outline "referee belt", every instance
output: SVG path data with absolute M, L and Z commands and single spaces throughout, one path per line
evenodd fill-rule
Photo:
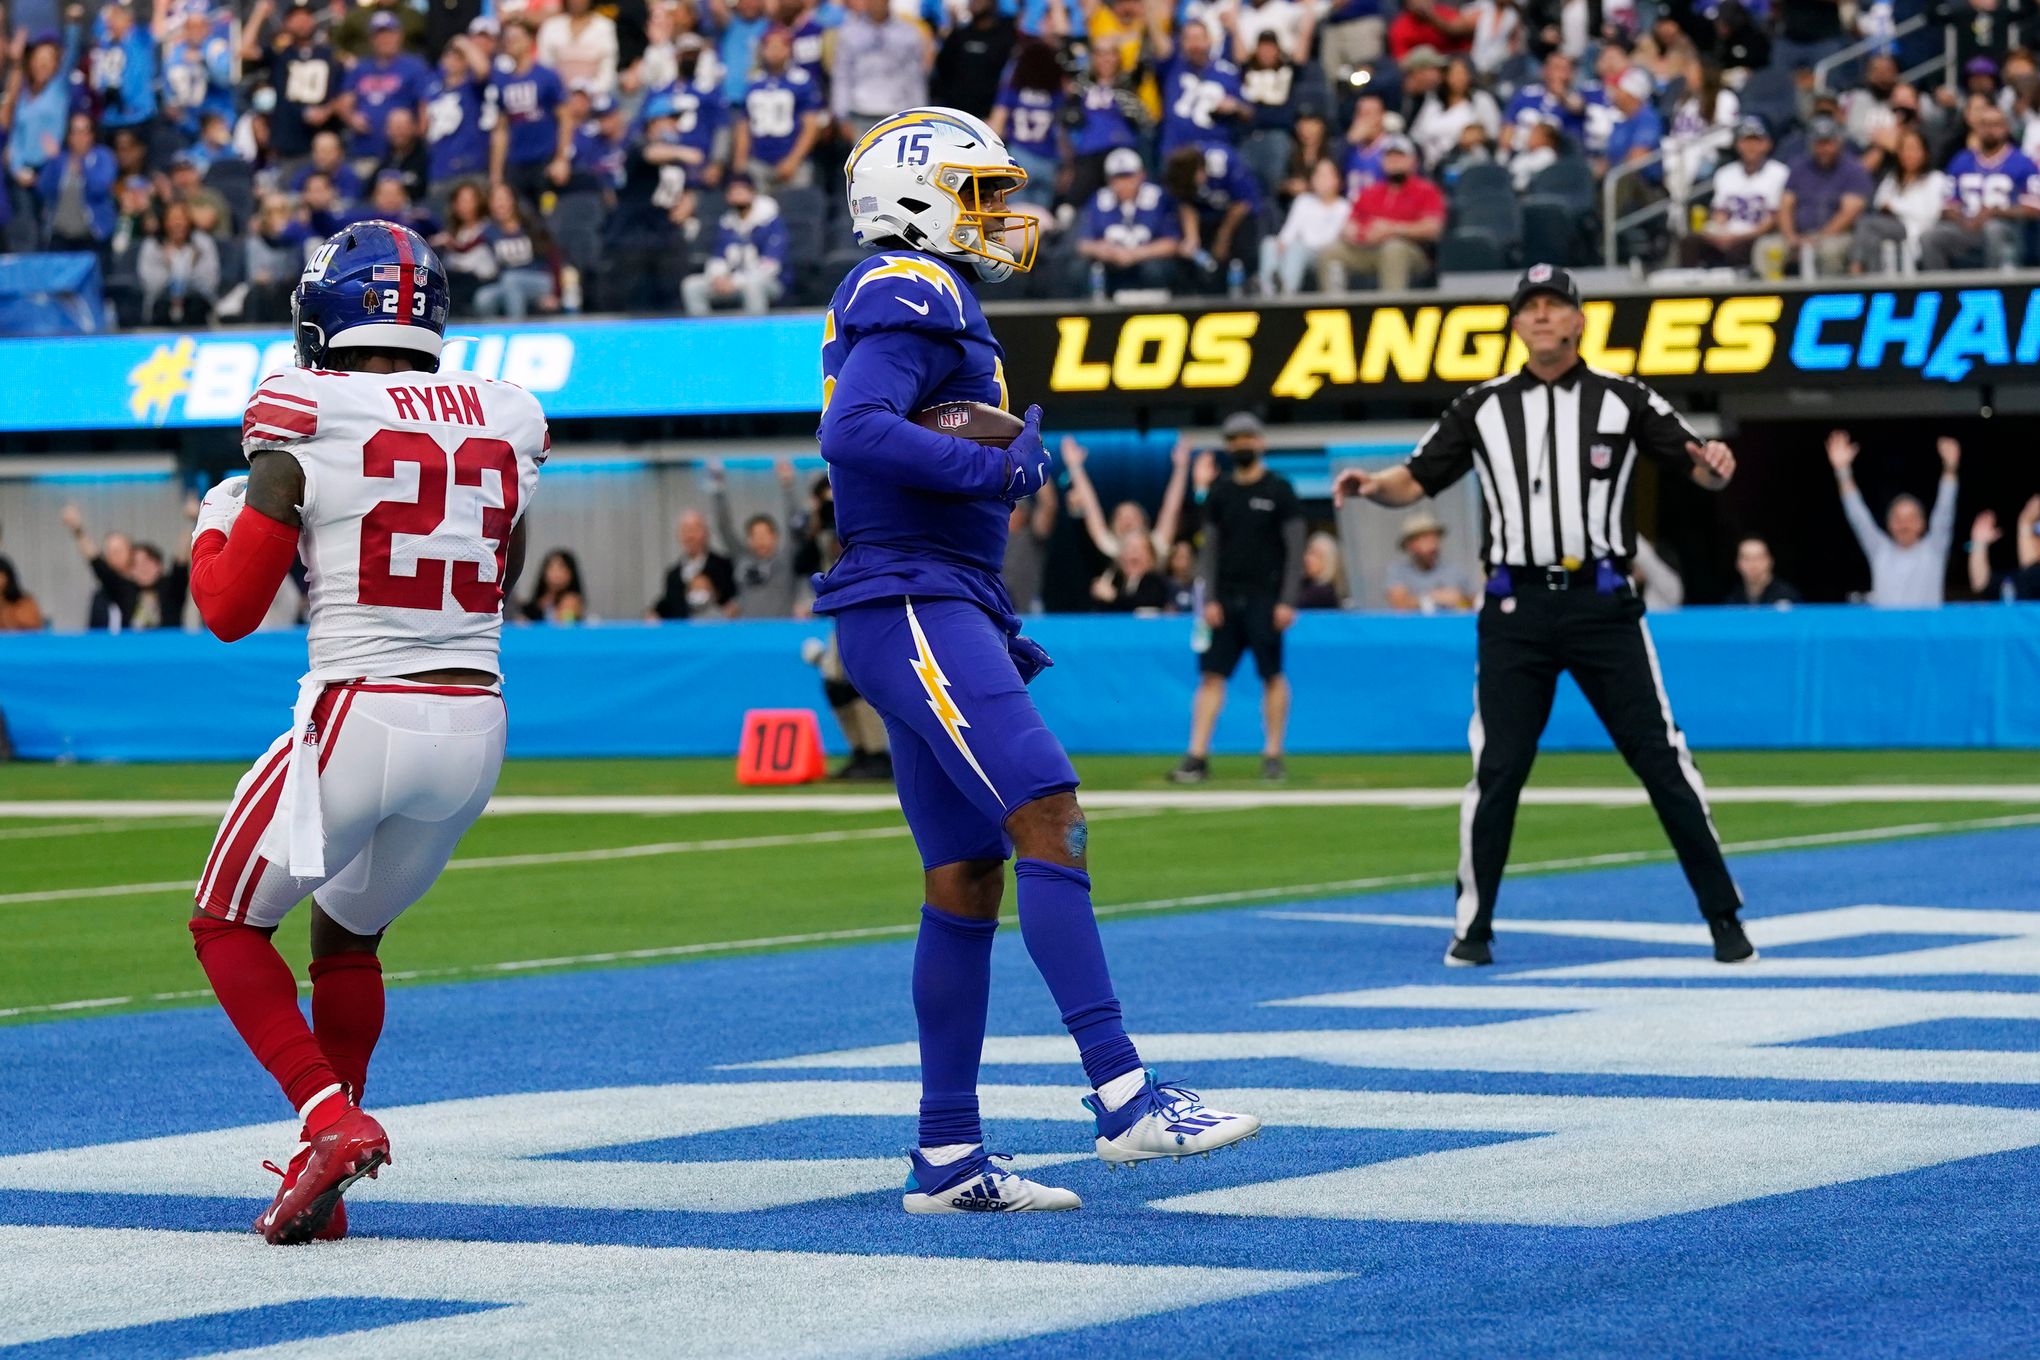
M 1613 558 L 1589 560 L 1577 566 L 1559 565 L 1527 566 L 1503 565 L 1490 568 L 1486 588 L 1489 595 L 1504 596 L 1533 592 L 1562 592 L 1575 590 L 1603 594 L 1621 593 L 1630 589 L 1628 560 Z

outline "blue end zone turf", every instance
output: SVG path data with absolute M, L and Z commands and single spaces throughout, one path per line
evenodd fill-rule
M 562 1338 L 717 1354 L 799 1347 L 774 1327 L 826 1328 L 836 1353 L 1068 1356 L 1186 1348 L 1200 1355 L 2019 1355 L 2040 1351 L 2040 921 L 2032 892 L 2040 829 L 1744 857 L 1736 865 L 1761 963 L 1718 968 L 1676 868 L 1656 866 L 1512 880 L 1502 894 L 1494 969 L 1442 969 L 1450 894 L 1435 890 L 1112 922 L 1105 935 L 1134 1036 L 1162 1074 L 1268 1120 L 1263 1138 L 1218 1157 L 1111 1175 L 1091 1155 L 1079 1066 L 1014 931 L 997 945 L 985 1117 L 992 1145 L 1085 1197 L 1080 1214 L 912 1220 L 897 1208 L 915 1105 L 908 942 L 396 991 L 367 1094 L 391 1131 L 397 1164 L 349 1196 L 354 1239 L 292 1252 L 263 1248 L 246 1227 L 271 1190 L 258 1160 L 289 1150 L 281 1099 L 217 1012 L 200 1009 L 0 1029 L 0 1295 L 29 1300 L 0 1330 L 24 1354 L 189 1354 L 374 1328 L 359 1344 L 376 1355 L 479 1353 L 504 1345 L 510 1315 L 535 1350 Z M 86 1321 L 40 1301 L 167 1263 L 183 1266 L 123 1323 L 119 1291 Z M 262 1292 L 231 1306 L 236 1272 Z

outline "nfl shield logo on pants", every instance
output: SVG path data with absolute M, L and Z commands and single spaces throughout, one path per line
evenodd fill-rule
M 1591 466 L 1596 470 L 1606 471 L 1612 464 L 1613 452 L 1611 445 L 1604 443 L 1596 443 L 1590 446 L 1589 453 Z

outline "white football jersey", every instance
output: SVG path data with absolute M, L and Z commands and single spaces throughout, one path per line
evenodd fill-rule
M 242 436 L 244 455 L 279 449 L 296 457 L 306 479 L 299 553 L 308 569 L 310 678 L 394 677 L 424 670 L 460 668 L 497 672 L 505 565 L 513 527 L 527 511 L 549 448 L 549 433 L 537 399 L 516 385 L 460 372 L 379 374 L 289 369 L 264 379 L 246 407 Z

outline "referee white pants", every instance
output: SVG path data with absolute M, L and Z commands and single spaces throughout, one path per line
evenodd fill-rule
M 285 776 L 297 732 L 282 734 L 240 781 L 194 894 L 200 909 L 222 919 L 273 928 L 307 895 L 348 932 L 375 936 L 430 888 L 493 793 L 503 760 L 507 723 L 502 697 L 493 689 L 362 680 L 327 686 L 312 714 L 318 737 L 318 788 L 327 877 L 295 878 L 287 871 L 290 791 Z

